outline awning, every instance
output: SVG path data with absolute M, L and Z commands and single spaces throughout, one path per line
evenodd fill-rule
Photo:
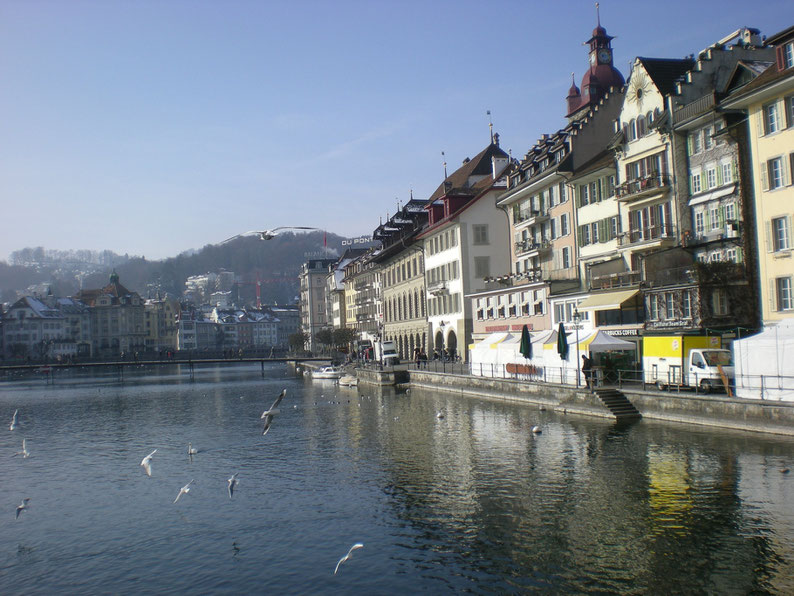
M 636 289 L 593 294 L 578 304 L 577 307 L 580 310 L 589 310 L 596 311 L 620 309 L 621 305 L 636 295 L 640 291 Z
M 735 184 L 731 186 L 691 198 L 688 204 L 690 207 L 733 194 L 736 188 Z

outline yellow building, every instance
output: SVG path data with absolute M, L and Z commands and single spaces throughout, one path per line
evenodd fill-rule
M 750 164 L 752 168 L 755 193 L 755 222 L 758 241 L 758 259 L 762 317 L 764 326 L 794 316 L 794 265 L 792 227 L 794 216 L 794 26 L 766 39 L 768 45 L 776 46 L 776 60 L 770 67 L 723 102 L 724 109 L 746 109 L 749 121 Z

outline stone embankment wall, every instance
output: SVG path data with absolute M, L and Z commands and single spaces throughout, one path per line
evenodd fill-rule
M 640 412 L 644 418 L 743 430 L 794 436 L 794 404 L 730 398 L 722 394 L 705 395 L 692 393 L 672 393 L 657 391 L 642 391 L 623 388 L 622 392 Z M 563 412 L 610 418 L 615 418 L 598 397 L 586 390 L 564 385 L 477 377 L 411 370 L 409 382 L 412 386 L 488 399 L 514 401 L 537 405 Z

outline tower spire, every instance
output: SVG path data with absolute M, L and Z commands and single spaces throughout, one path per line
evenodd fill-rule
M 600 20 L 600 7 L 599 2 L 596 2 L 595 4 L 597 15 L 597 24 L 600 28 L 601 25 Z
M 444 180 L 446 180 L 448 176 L 447 173 L 447 163 L 445 157 L 445 153 L 443 150 L 441 153 L 443 159 L 444 175 Z
M 489 120 L 490 141 L 492 145 L 494 143 L 493 122 L 492 124 L 491 111 L 487 109 L 487 115 L 489 119 Z

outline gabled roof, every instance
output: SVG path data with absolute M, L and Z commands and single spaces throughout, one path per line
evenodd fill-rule
M 675 82 L 682 78 L 686 73 L 694 67 L 695 62 L 692 58 L 678 59 L 666 59 L 639 57 L 637 59 L 646 71 L 661 94 L 666 96 L 675 93 Z
M 473 158 L 467 161 L 459 168 L 444 180 L 430 197 L 429 203 L 451 192 L 457 192 L 461 194 L 477 194 L 471 192 L 469 185 L 469 178 L 472 176 L 485 176 L 490 177 L 492 174 L 492 157 L 509 158 L 508 154 L 503 151 L 495 142 L 493 142 Z
M 759 75 L 754 79 L 730 95 L 726 99 L 726 103 L 730 103 L 753 94 L 755 92 L 784 79 L 794 76 L 794 67 L 790 67 L 786 69 L 780 70 L 776 61 L 774 62 Z

